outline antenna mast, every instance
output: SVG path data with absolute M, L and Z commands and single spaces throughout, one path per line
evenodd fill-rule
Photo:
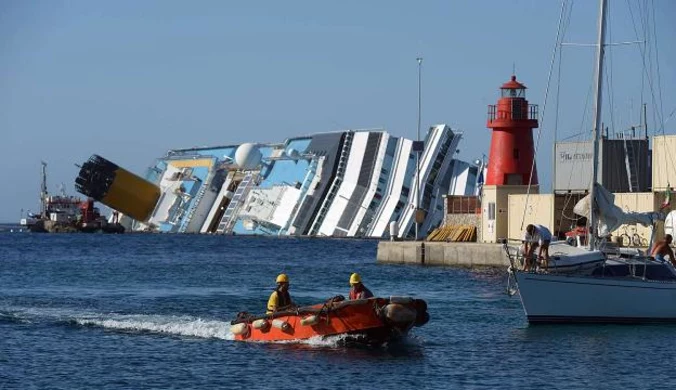
M 43 216 L 46 211 L 46 201 L 48 194 L 47 189 L 47 185 L 46 168 L 47 164 L 45 161 L 41 161 L 41 183 L 40 204 L 41 216 Z

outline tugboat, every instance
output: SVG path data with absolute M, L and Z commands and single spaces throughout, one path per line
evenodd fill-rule
M 20 224 L 32 232 L 62 233 L 67 232 L 89 232 L 124 233 L 124 227 L 115 220 L 111 224 L 100 213 L 99 209 L 94 206 L 94 200 L 90 198 L 83 200 L 78 197 L 66 195 L 62 185 L 61 195 L 50 195 L 47 190 L 46 175 L 47 162 L 42 161 L 42 175 L 40 199 L 40 214 L 27 213 L 27 218 L 21 218 Z
M 275 342 L 284 341 L 299 341 L 317 337 L 324 338 L 331 336 L 346 336 L 342 340 L 347 344 L 351 343 L 371 345 L 381 345 L 387 342 L 404 338 L 413 326 L 422 326 L 428 322 L 427 304 L 424 300 L 407 297 L 374 298 L 353 300 L 346 300 L 340 295 L 323 303 L 260 316 L 254 316 L 244 312 L 239 313 L 236 319 L 231 322 L 231 331 L 237 341 Z

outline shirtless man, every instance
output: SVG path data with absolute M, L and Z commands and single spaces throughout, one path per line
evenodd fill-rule
M 674 257 L 674 253 L 670 246 L 674 238 L 668 233 L 663 240 L 657 242 L 653 248 L 651 255 L 657 260 L 662 262 L 666 261 L 665 256 L 669 256 L 671 262 L 676 266 L 676 258 Z

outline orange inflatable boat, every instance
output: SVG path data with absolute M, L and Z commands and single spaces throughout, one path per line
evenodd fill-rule
M 346 335 L 345 341 L 369 344 L 380 344 L 404 337 L 413 326 L 421 326 L 428 322 L 427 304 L 424 300 L 407 297 L 373 298 L 347 301 L 338 296 L 324 303 L 256 317 L 245 312 L 239 313 L 236 319 L 231 322 L 231 331 L 238 341 L 261 341 L 265 342 L 302 340 L 317 337 Z

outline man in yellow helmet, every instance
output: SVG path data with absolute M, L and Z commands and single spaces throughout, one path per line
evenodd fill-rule
M 363 284 L 360 275 L 357 273 L 353 273 L 350 278 L 350 282 L 351 288 L 349 294 L 349 300 L 361 299 L 365 299 L 373 297 L 373 293 L 367 288 Z
M 289 287 L 289 277 L 285 274 L 279 274 L 276 279 L 277 287 L 272 293 L 268 301 L 267 306 L 267 310 L 266 314 L 271 314 L 278 311 L 288 310 L 294 307 L 292 300 L 288 291 Z

